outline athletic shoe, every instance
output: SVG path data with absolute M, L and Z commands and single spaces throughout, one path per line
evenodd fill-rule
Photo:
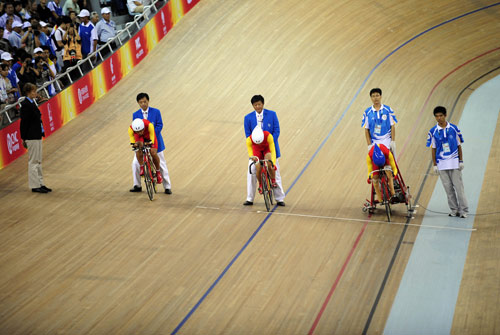
M 165 194 L 172 194 L 172 193 L 171 189 L 165 189 Z
M 461 215 L 457 212 L 451 212 L 447 215 L 450 217 L 458 217 Z
M 142 187 L 140 186 L 134 185 L 132 189 L 130 189 L 130 192 L 142 192 Z
M 284 207 L 285 206 L 285 202 L 281 201 L 278 201 L 277 204 L 277 206 L 283 206 Z
M 144 174 L 144 167 L 142 164 L 140 167 L 140 176 L 143 176 Z
M 246 201 L 242 204 L 245 206 L 252 206 L 253 204 L 253 202 L 247 200 L 248 201 Z
M 460 218 L 467 218 L 468 217 L 467 213 L 462 213 L 460 216 Z
M 161 184 L 163 180 L 161 174 L 161 172 L 159 171 L 157 171 L 157 183 L 160 184 Z

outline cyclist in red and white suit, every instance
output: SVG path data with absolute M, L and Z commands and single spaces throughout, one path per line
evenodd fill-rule
M 274 168 L 268 169 L 271 180 L 272 187 L 274 188 L 278 187 L 276 183 L 275 177 L 276 163 L 276 151 L 273 136 L 267 131 L 262 131 L 261 126 L 256 126 L 250 136 L 246 140 L 249 156 L 254 162 L 258 162 L 260 160 L 268 160 L 272 161 Z M 262 188 L 261 171 L 262 167 L 260 164 L 256 164 L 256 173 L 259 184 L 258 192 L 262 195 Z
M 154 124 L 149 121 L 145 119 L 134 119 L 131 125 L 128 130 L 130 141 L 135 147 L 141 149 L 145 143 L 151 143 L 151 148 L 150 152 L 157 172 L 157 180 L 158 184 L 162 183 L 162 178 L 160 170 L 160 162 L 159 157 L 157 154 L 158 143 L 155 135 Z M 143 175 L 144 173 L 144 168 L 143 155 L 142 150 L 137 150 L 136 153 L 137 159 L 140 165 L 140 174 Z

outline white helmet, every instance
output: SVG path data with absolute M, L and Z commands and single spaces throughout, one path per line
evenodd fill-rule
M 252 139 L 255 144 L 261 144 L 264 140 L 264 135 L 263 131 L 260 126 L 256 126 L 253 131 L 252 134 Z
M 145 125 L 143 120 L 139 118 L 135 118 L 137 119 L 134 119 L 131 126 L 134 131 L 140 131 L 144 129 Z

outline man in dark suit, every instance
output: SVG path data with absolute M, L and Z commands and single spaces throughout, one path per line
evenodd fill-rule
M 43 193 L 51 192 L 52 190 L 44 185 L 42 170 L 42 136 L 45 136 L 41 117 L 41 113 L 36 104 L 34 99 L 37 97 L 37 88 L 35 84 L 27 83 L 23 87 L 26 98 L 21 104 L 20 113 L 20 126 L 21 138 L 23 142 L 23 146 L 28 149 L 29 162 L 28 166 L 29 186 L 32 190 L 32 192 Z
M 285 193 L 283 189 L 279 167 L 278 159 L 281 155 L 278 140 L 280 133 L 280 127 L 276 112 L 270 110 L 264 109 L 264 98 L 260 95 L 256 95 L 252 97 L 251 102 L 255 110 L 244 117 L 244 124 L 245 134 L 247 138 L 249 137 L 256 126 L 260 126 L 263 131 L 267 131 L 273 136 L 276 152 L 276 180 L 278 187 L 274 189 L 274 193 L 278 206 L 285 206 L 284 200 L 285 196 Z M 256 187 L 256 182 L 255 167 L 253 167 L 253 174 L 247 173 L 247 199 L 244 203 L 245 206 L 253 205 Z M 249 160 L 249 164 L 251 164 L 252 160 Z
M 162 183 L 166 194 L 172 194 L 171 187 L 171 183 L 164 155 L 165 145 L 161 133 L 163 127 L 163 123 L 160 110 L 149 106 L 149 95 L 146 93 L 138 93 L 136 100 L 140 107 L 140 109 L 133 113 L 132 120 L 139 118 L 140 119 L 145 119 L 153 123 L 158 143 L 157 153 L 160 160 L 160 169 L 163 179 Z M 139 163 L 135 155 L 132 164 L 132 168 L 134 183 L 134 185 L 130 192 L 141 192 L 142 190 L 140 176 L 140 168 Z

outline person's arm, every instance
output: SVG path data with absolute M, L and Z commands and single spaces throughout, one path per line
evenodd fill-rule
M 41 74 L 40 73 L 38 70 L 38 68 L 37 70 L 34 66 L 32 69 L 37 77 Z
M 130 143 L 135 144 L 136 142 L 133 129 L 129 127 L 128 129 L 128 133 L 130 138 Z
M 365 128 L 365 136 L 367 144 L 369 147 L 372 143 L 372 141 L 370 131 L 368 128 Z
M 396 140 L 396 136 L 395 127 L 394 125 L 391 125 L 391 141 L 395 141 Z
M 272 134 L 274 139 L 278 140 L 280 133 L 280 127 L 276 112 L 275 114 L 274 112 L 273 119 L 273 129 Z
M 245 137 L 247 137 L 248 138 L 251 134 L 252 132 L 251 125 L 250 121 L 248 117 L 245 117 L 244 122 Z
M 269 147 L 272 157 L 272 161 L 275 167 L 276 165 L 276 151 L 273 136 L 272 134 L 269 134 L 268 139 L 267 139 Z
M 46 65 L 49 72 L 51 78 L 55 78 L 55 75 L 50 67 L 46 62 L 45 65 Z
M 97 43 L 98 39 L 97 35 L 97 31 L 94 26 L 94 29 L 92 29 L 91 33 L 92 47 L 91 52 L 93 52 L 97 50 Z
M 250 136 L 246 138 L 246 143 L 249 156 L 251 159 L 254 155 L 253 154 L 252 144 L 252 141 L 250 137 Z
M 155 133 L 154 126 L 152 122 L 150 122 L 148 126 L 148 129 L 150 137 L 151 142 L 154 143 L 155 141 Z
M 136 6 L 140 6 L 143 4 L 141 2 L 137 1 L 133 1 L 133 2 Z
M 458 150 L 459 162 L 463 162 L 463 157 L 461 145 L 458 145 Z
M 163 124 L 161 114 L 159 110 L 158 111 L 157 116 L 155 122 L 155 131 L 159 134 L 160 134 L 163 128 Z
M 372 160 L 371 159 L 369 154 L 367 154 L 366 159 L 367 166 L 368 172 L 368 178 L 371 178 L 371 173 L 373 170 Z
M 436 166 L 437 166 L 436 155 L 436 148 L 434 147 L 432 148 L 431 149 L 432 157 L 433 165 Z
M 389 159 L 390 165 L 393 171 L 394 176 L 396 176 L 398 172 L 398 171 L 393 154 L 389 150 Z
M 26 41 L 31 34 L 31 30 L 28 30 L 23 36 L 21 39 L 21 43 L 22 45 L 26 43 Z

